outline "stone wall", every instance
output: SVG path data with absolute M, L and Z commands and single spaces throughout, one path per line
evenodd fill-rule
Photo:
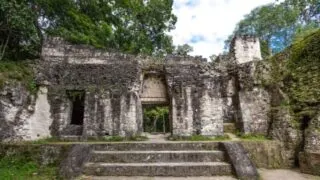
M 305 131 L 304 150 L 303 148 L 304 151 L 299 153 L 299 162 L 300 168 L 303 173 L 308 173 L 316 175 L 320 175 L 320 115 L 318 115 L 310 121 L 308 127 Z
M 35 139 L 41 138 L 45 138 L 51 136 L 50 129 L 53 123 L 53 121 L 50 115 L 50 106 L 47 100 L 47 88 L 40 86 L 37 95 L 30 94 L 24 86 L 19 83 L 12 85 L 6 85 L 0 92 L 0 134 L 0 141 L 30 140 Z
M 152 72 L 148 74 L 144 74 L 143 77 L 143 81 L 141 93 L 140 98 L 141 96 L 142 103 L 151 104 L 155 104 L 168 103 L 169 97 L 168 99 L 168 94 L 165 77 L 164 75 L 152 73 Z
M 260 47 L 260 43 L 258 38 L 257 37 L 245 36 L 236 36 L 231 43 L 231 51 L 234 51 L 235 59 L 237 64 L 240 64 L 249 62 L 262 60 Z
M 238 91 L 237 90 L 239 104 L 236 102 L 238 106 L 237 108 L 238 114 L 238 124 L 242 125 L 241 129 L 245 133 L 251 133 L 258 134 L 267 135 L 268 128 L 270 119 L 269 115 L 270 111 L 270 102 L 271 98 L 268 91 L 258 80 L 257 72 L 261 72 L 262 71 L 258 68 L 262 68 L 259 62 L 252 61 L 238 65 L 238 79 L 237 83 Z
M 173 135 L 184 136 L 199 135 L 212 136 L 223 135 L 223 122 L 237 122 L 239 129 L 246 133 L 257 133 L 266 134 L 268 122 L 267 116 L 269 95 L 256 82 L 255 76 L 258 65 L 252 61 L 260 60 L 258 50 L 259 44 L 256 39 L 247 37 L 244 39 L 238 38 L 233 41 L 232 51 L 228 56 L 224 56 L 219 63 L 210 63 L 200 57 L 182 56 L 168 56 L 163 60 L 154 60 L 150 57 L 137 56 L 105 51 L 82 45 L 72 45 L 58 38 L 51 38 L 46 40 L 42 49 L 42 58 L 36 65 L 36 83 L 40 87 L 37 97 L 32 98 L 32 108 L 20 103 L 24 117 L 22 121 L 24 131 L 28 131 L 28 137 L 22 133 L 21 138 L 26 139 L 36 139 L 48 136 L 80 136 L 84 139 L 93 136 L 118 135 L 123 136 L 132 136 L 143 133 L 142 104 L 146 103 L 153 104 L 161 103 L 156 98 L 162 98 L 162 103 L 168 103 L 170 108 L 170 122 Z M 83 92 L 83 124 L 72 124 L 73 93 Z M 14 108 L 8 108 L 3 114 L 6 118 L 6 123 L 15 119 L 13 114 Z M 28 94 L 21 94 L 25 100 L 30 99 Z M 248 46 L 244 50 L 242 46 Z M 148 75 L 154 77 L 148 79 Z M 19 125 L 13 125 L 15 129 Z
M 82 136 L 85 138 L 89 136 L 119 135 L 124 136 L 130 136 L 138 134 L 142 131 L 142 110 L 140 96 L 141 82 L 140 78 L 141 72 L 139 61 L 132 56 L 115 53 L 108 53 L 87 47 L 79 46 L 73 46 L 61 41 L 58 48 L 56 47 L 57 40 L 53 39 L 45 44 L 42 53 L 44 61 L 39 65 L 41 69 L 37 78 L 39 84 L 47 83 L 50 97 L 49 101 L 52 107 L 51 113 L 54 117 L 57 135 L 63 134 L 64 130 L 68 127 L 68 116 L 70 116 L 70 101 L 66 95 L 66 90 L 81 90 L 85 92 L 85 98 L 84 103 L 85 105 Z

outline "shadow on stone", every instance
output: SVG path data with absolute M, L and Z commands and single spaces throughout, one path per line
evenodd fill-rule
M 229 160 L 233 166 L 233 167 L 238 178 L 242 180 L 255 180 L 259 179 L 259 176 L 256 167 L 252 162 L 247 155 L 246 151 L 240 143 L 232 142 L 222 142 L 223 145 L 227 154 Z

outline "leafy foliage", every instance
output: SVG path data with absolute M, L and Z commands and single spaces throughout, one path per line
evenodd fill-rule
M 2 0 L 0 3 L 0 60 L 5 59 L 21 59 L 34 58 L 35 56 L 39 56 L 40 41 L 37 29 L 35 25 L 36 21 L 35 20 L 36 16 L 30 7 L 28 0 Z
M 233 33 L 226 42 L 226 48 L 228 47 L 231 40 L 234 35 L 253 35 L 259 37 L 263 45 L 262 47 L 263 57 L 267 57 L 270 55 L 281 51 L 290 45 L 294 39 L 300 36 L 307 31 L 312 31 L 320 27 L 319 16 L 320 18 L 320 6 L 318 0 L 286 0 L 281 3 L 273 3 L 259 7 L 253 10 L 242 20 L 238 23 L 236 28 Z
M 182 44 L 184 45 L 178 45 L 175 50 L 174 52 L 175 54 L 184 56 L 189 55 L 187 54 L 193 51 L 193 47 L 187 44 Z
M 149 107 L 144 109 L 143 117 L 144 123 L 144 131 L 147 132 L 169 132 L 170 128 L 169 123 L 169 111 L 168 107 L 162 107 L 156 106 L 158 107 Z
M 19 59 L 34 58 L 39 56 L 41 44 L 44 36 L 60 36 L 74 43 L 89 44 L 99 48 L 111 48 L 125 52 L 132 53 L 141 53 L 151 55 L 162 55 L 173 51 L 172 39 L 165 32 L 172 30 L 176 22 L 176 16 L 172 14 L 172 10 L 173 0 L 80 0 L 78 1 L 70 0 L 4 0 L 0 2 L 0 59 Z

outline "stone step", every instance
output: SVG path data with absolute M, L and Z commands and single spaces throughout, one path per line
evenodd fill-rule
M 64 136 L 60 136 L 59 139 L 59 140 L 64 141 L 76 142 L 81 141 L 82 136 L 74 135 L 62 135 Z
M 89 163 L 85 164 L 83 171 L 84 175 L 101 176 L 172 176 L 176 177 L 195 176 L 204 176 L 227 175 L 232 175 L 232 168 L 230 164 L 223 162 L 181 162 L 179 163 Z
M 101 151 L 162 151 L 162 150 L 166 151 L 170 151 L 193 150 L 214 150 L 221 149 L 221 146 L 219 142 L 168 142 L 162 143 L 134 142 L 123 142 L 119 143 L 113 143 L 97 144 L 93 145 L 94 150 Z
M 90 162 L 97 162 L 120 163 L 129 163 L 150 162 L 220 162 L 225 161 L 224 151 L 93 151 Z
M 235 123 L 224 123 L 223 125 L 224 129 L 224 133 L 235 133 L 236 131 L 236 127 Z
M 232 176 L 210 176 L 192 177 L 173 177 L 163 176 L 159 177 L 159 176 L 154 177 L 138 176 L 83 176 L 82 175 L 81 180 L 238 180 L 238 179 Z

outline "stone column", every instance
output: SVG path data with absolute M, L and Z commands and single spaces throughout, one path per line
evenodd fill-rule
M 200 102 L 199 113 L 200 123 L 201 125 L 200 134 L 206 136 L 210 136 L 223 135 L 223 104 L 222 99 L 220 95 L 220 88 L 219 90 L 220 85 L 220 81 L 215 81 L 211 79 L 205 79 L 207 80 L 203 80 L 203 85 L 204 85 L 201 90 Z
M 192 101 L 191 92 L 192 88 L 190 87 L 184 87 L 180 93 L 176 93 L 172 96 L 171 103 L 172 133 L 173 135 L 182 136 L 190 136 L 192 135 L 194 130 L 193 125 L 193 112 Z

